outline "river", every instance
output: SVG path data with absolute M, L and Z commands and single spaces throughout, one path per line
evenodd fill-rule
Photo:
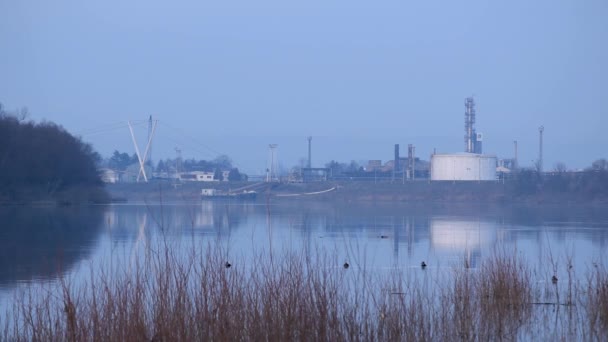
M 584 206 L 516 206 L 423 204 L 407 205 L 381 203 L 283 200 L 267 204 L 208 201 L 165 203 L 161 205 L 146 203 L 103 206 L 41 207 L 0 207 L 0 322 L 10 322 L 12 304 L 29 297 L 28 301 L 60 291 L 62 283 L 74 288 L 96 283 L 92 274 L 128 272 L 144 265 L 150 256 L 166 250 L 186 260 L 195 252 L 202 256 L 209 247 L 222 255 L 216 260 L 223 269 L 225 261 L 233 267 L 255 272 L 260 263 L 260 255 L 280 257 L 289 253 L 306 256 L 315 267 L 328 267 L 328 272 L 341 272 L 343 263 L 348 263 L 349 270 L 371 272 L 377 275 L 405 274 L 407 279 L 429 275 L 436 281 L 450 279 L 449 271 L 464 265 L 473 272 L 479 269 L 484 261 L 497 254 L 516 255 L 531 271 L 531 281 L 542 289 L 551 283 L 551 278 L 566 279 L 572 276 L 583 282 L 597 264 L 605 265 L 608 236 L 608 214 L 602 207 Z

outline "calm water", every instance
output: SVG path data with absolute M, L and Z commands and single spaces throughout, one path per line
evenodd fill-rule
M 0 207 L 0 306 L 5 306 L 17 290 L 36 284 L 56 282 L 61 275 L 77 281 L 87 276 L 91 268 L 110 263 L 131 264 L 160 243 L 167 243 L 179 250 L 200 249 L 208 244 L 222 247 L 228 260 L 255 268 L 249 262 L 255 252 L 293 250 L 309 253 L 320 249 L 327 251 L 340 262 L 347 261 L 354 267 L 365 267 L 382 272 L 407 268 L 418 271 L 423 260 L 433 269 L 449 268 L 466 258 L 472 267 L 476 267 L 497 248 L 522 255 L 531 265 L 547 272 L 537 275 L 540 281 L 550 273 L 551 259 L 565 266 L 566 257 L 572 257 L 579 277 L 595 262 L 607 260 L 605 251 L 608 239 L 608 213 L 602 208 L 546 207 L 542 208 L 466 206 L 412 206 L 289 202 L 270 205 L 201 202 L 158 205 L 117 205 L 105 207 L 56 208 Z

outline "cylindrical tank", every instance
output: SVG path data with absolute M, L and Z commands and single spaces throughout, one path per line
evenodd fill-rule
M 477 154 L 471 153 L 459 153 L 457 154 L 435 154 L 431 156 L 431 180 L 444 181 L 491 181 L 496 180 L 496 156 L 492 155 Z

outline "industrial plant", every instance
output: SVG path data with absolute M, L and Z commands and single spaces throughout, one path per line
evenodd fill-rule
M 464 101 L 464 148 L 461 152 L 443 153 L 432 152 L 429 159 L 425 160 L 417 156 L 415 144 L 407 143 L 407 155 L 401 156 L 400 144 L 394 144 L 394 158 L 384 162 L 379 159 L 346 163 L 341 163 L 333 160 L 323 165 L 313 165 L 312 150 L 313 137 L 307 137 L 307 159 L 303 158 L 300 167 L 295 167 L 287 174 L 279 170 L 278 144 L 268 144 L 268 162 L 264 174 L 235 177 L 236 171 L 230 176 L 231 168 L 221 167 L 211 167 L 209 163 L 204 163 L 196 167 L 188 169 L 179 166 L 182 162 L 181 149 L 175 147 L 178 155 L 173 167 L 158 168 L 155 172 L 150 164 L 152 143 L 158 120 L 152 120 L 152 116 L 147 120 L 148 132 L 145 148 L 140 150 L 136 140 L 131 121 L 128 125 L 135 152 L 136 159 L 127 167 L 120 170 L 109 168 L 102 170 L 104 182 L 112 183 L 119 182 L 147 182 L 149 178 L 160 179 L 169 179 L 178 182 L 231 180 L 235 179 L 271 183 L 285 182 L 290 183 L 300 183 L 321 182 L 331 180 L 387 182 L 434 181 L 471 181 L 475 182 L 494 181 L 505 176 L 518 168 L 517 155 L 517 141 L 514 141 L 514 158 L 499 159 L 493 154 L 485 154 L 483 150 L 483 134 L 477 131 L 475 126 L 477 117 L 476 105 L 474 97 L 467 97 Z M 543 168 L 543 129 L 542 125 L 539 129 L 539 157 L 535 166 L 541 173 Z M 172 163 L 167 159 L 164 166 Z
M 432 154 L 431 161 L 430 179 L 433 181 L 491 181 L 496 180 L 496 174 L 497 160 L 496 155 L 482 154 L 482 147 L 483 135 L 476 132 L 475 127 L 476 116 L 475 103 L 473 97 L 469 97 L 465 99 L 465 123 L 464 127 L 465 133 L 464 139 L 465 147 L 465 151 L 460 153 L 446 154 Z
M 394 144 L 394 159 L 390 160 L 383 164 L 381 160 L 370 160 L 364 165 L 354 167 L 341 165 L 332 161 L 324 168 L 311 168 L 311 137 L 308 138 L 308 166 L 299 169 L 299 175 L 293 175 L 289 177 L 290 181 L 321 181 L 329 179 L 339 180 L 384 181 L 409 181 L 420 180 L 443 181 L 493 181 L 497 180 L 498 173 L 508 173 L 516 167 L 516 157 L 512 159 L 505 159 L 498 161 L 495 155 L 483 153 L 483 134 L 476 131 L 475 127 L 476 117 L 475 101 L 473 97 L 467 97 L 464 103 L 465 107 L 464 120 L 464 151 L 455 153 L 432 153 L 429 162 L 416 157 L 416 147 L 412 144 L 407 145 L 407 157 L 401 157 L 399 144 Z M 517 155 L 517 142 L 515 142 L 515 155 Z

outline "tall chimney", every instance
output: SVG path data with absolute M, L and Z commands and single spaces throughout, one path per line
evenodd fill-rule
M 308 139 L 308 158 L 307 167 L 310 168 L 312 167 L 311 152 L 311 145 L 312 137 L 310 136 L 306 139 Z
M 400 168 L 399 161 L 400 157 L 400 153 L 399 148 L 400 148 L 399 144 L 395 144 L 394 147 L 394 168 L 395 172 L 399 172 L 400 171 L 399 166 Z

